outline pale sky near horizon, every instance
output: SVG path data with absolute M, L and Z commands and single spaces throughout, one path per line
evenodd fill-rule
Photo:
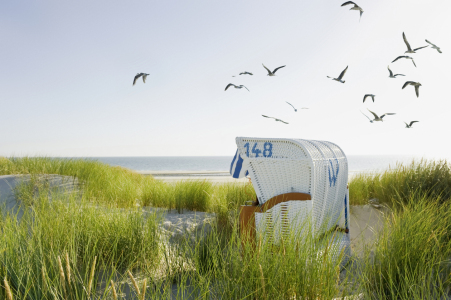
M 451 45 L 451 1 L 385 0 L 355 0 L 365 10 L 359 23 L 359 13 L 340 6 L 345 0 L 284 1 L 36 1 L 17 1 L 0 2 L 0 156 L 151 156 L 234 155 L 236 148 L 235 137 L 240 136 L 326 140 L 336 143 L 349 155 L 399 154 L 451 158 L 449 132 Z M 430 47 L 413 54 L 417 68 L 408 60 L 391 61 L 407 50 L 401 36 L 404 31 L 412 47 L 426 46 L 425 38 L 441 47 L 442 55 Z M 386 116 L 383 122 L 370 123 L 359 110 L 370 116 L 367 108 L 379 114 L 394 112 L 396 116 Z M 400 89 L 406 80 L 420 81 L 420 97 L 416 98 L 413 86 Z M 347 65 L 346 84 L 333 81 L 325 76 L 337 77 Z M 138 72 L 150 73 L 145 84 L 140 80 L 132 87 L 133 77 Z M 228 83 L 243 84 L 251 90 L 224 89 Z M 262 63 L 271 69 L 284 65 L 273 77 L 268 77 Z M 387 64 L 394 72 L 407 75 L 394 79 L 388 78 Z M 366 93 L 376 94 L 376 103 L 361 101 Z M 291 123 L 287 125 L 263 117 L 262 113 Z M 406 129 L 403 121 L 419 120 L 411 129 Z M 238 76 L 241 71 L 253 72 L 253 76 Z M 285 101 L 299 108 L 296 113 Z

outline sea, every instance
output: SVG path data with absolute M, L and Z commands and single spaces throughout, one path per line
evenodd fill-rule
M 224 172 L 229 171 L 233 156 L 170 156 L 166 157 L 162 156 L 157 157 L 86 157 L 86 159 L 95 160 L 105 163 L 112 166 L 119 166 L 141 172 L 196 172 L 209 171 Z M 350 173 L 382 171 L 391 167 L 395 167 L 397 163 L 410 164 L 413 159 L 420 161 L 421 157 L 401 155 L 347 155 L 348 163 L 348 169 Z

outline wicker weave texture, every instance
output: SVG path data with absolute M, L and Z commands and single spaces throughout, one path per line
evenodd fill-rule
M 295 139 L 285 139 L 237 137 L 236 141 L 240 155 L 249 162 L 249 174 L 260 203 L 262 204 L 276 195 L 292 192 L 308 193 L 312 196 L 311 213 L 315 232 L 323 232 L 336 225 L 344 209 L 344 199 L 347 191 L 348 167 L 346 156 L 338 146 L 330 142 Z M 274 220 L 276 215 L 271 211 L 271 218 L 265 218 Z M 294 210 L 293 214 L 297 214 L 295 208 L 289 208 Z

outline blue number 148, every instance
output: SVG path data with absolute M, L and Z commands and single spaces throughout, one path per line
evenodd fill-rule
M 255 155 L 255 157 L 259 157 L 259 155 L 263 152 L 263 156 L 266 157 L 272 157 L 272 150 L 273 146 L 272 143 L 268 142 L 265 142 L 264 144 L 263 151 L 259 149 L 257 147 L 257 143 L 254 143 L 253 147 L 252 148 L 252 153 L 256 154 Z M 246 147 L 246 154 L 248 158 L 249 156 L 249 150 L 250 146 L 247 142 L 244 146 L 245 149 Z

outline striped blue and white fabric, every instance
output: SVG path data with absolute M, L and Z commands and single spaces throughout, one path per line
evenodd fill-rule
M 242 178 L 248 175 L 249 174 L 248 169 L 248 160 L 241 157 L 237 150 L 230 167 L 230 173 L 232 177 L 238 179 L 238 178 Z

